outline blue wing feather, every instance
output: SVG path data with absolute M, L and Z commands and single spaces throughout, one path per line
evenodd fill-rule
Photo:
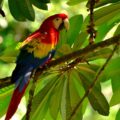
M 42 58 L 35 58 L 33 54 L 34 53 L 28 53 L 27 50 L 21 50 L 21 51 L 17 59 L 16 63 L 16 67 L 13 72 L 11 81 L 16 84 L 16 87 L 20 86 L 19 87 L 20 92 L 28 82 L 30 78 L 32 71 L 38 67 L 44 65 L 50 58 L 51 60 L 51 55 L 53 58 L 53 54 L 56 52 L 54 51 L 53 50 L 48 53 L 48 55 Z

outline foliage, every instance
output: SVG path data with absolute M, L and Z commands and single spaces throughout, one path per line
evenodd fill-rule
M 31 120 L 41 120 L 45 119 L 56 120 L 70 120 L 71 115 L 87 90 L 94 79 L 99 70 L 113 50 L 113 46 L 109 47 L 103 48 L 96 51 L 85 56 L 84 61 L 76 65 L 70 69 L 66 69 L 67 67 L 73 60 L 55 67 L 42 74 L 37 82 L 37 85 L 33 102 L 31 114 Z M 20 24 L 20 21 L 29 22 L 25 20 L 35 21 L 35 17 L 38 13 L 36 9 L 40 9 L 45 10 L 49 14 L 48 3 L 49 5 L 58 6 L 65 4 L 70 8 L 66 10 L 70 13 L 69 10 L 74 6 L 78 6 L 84 3 L 88 8 L 87 0 L 66 0 L 66 4 L 63 0 L 30 0 L 8 0 L 9 9 L 12 16 L 18 21 L 13 23 L 11 21 L 8 28 L 0 30 L 0 40 L 3 39 L 5 40 L 0 44 L 0 63 L 7 65 L 15 62 L 16 57 L 19 51 L 16 49 L 17 41 L 13 41 L 17 38 L 16 35 L 20 36 L 19 39 L 23 39 L 31 31 L 24 27 L 25 23 Z M 105 116 L 109 115 L 109 111 L 111 106 L 118 105 L 120 102 L 120 84 L 119 80 L 120 68 L 120 63 L 119 65 L 120 58 L 119 54 L 120 52 L 119 47 L 115 54 L 110 61 L 100 77 L 97 83 L 89 94 L 84 100 L 72 116 L 71 120 L 82 120 L 86 110 L 89 102 L 91 104 L 92 108 L 100 114 Z M 70 28 L 68 32 L 64 30 L 61 33 L 60 37 L 60 41 L 57 47 L 57 52 L 55 56 L 55 59 L 64 55 L 85 47 L 89 44 L 88 41 L 88 35 L 86 31 L 86 28 L 89 23 L 89 14 L 85 15 L 81 13 L 82 14 L 72 14 L 70 18 Z M 116 27 L 116 30 L 113 35 L 119 34 L 120 26 L 120 0 L 101 0 L 95 5 L 94 20 L 98 33 L 95 42 L 99 42 L 103 40 L 111 29 Z M 0 118 L 4 115 L 6 110 L 9 103 L 11 93 L 13 89 L 13 86 L 9 86 L 0 90 Z M 110 87 L 112 85 L 113 96 L 112 94 L 110 102 L 109 104 L 103 92 L 100 84 L 107 81 L 111 81 Z M 120 109 L 116 116 L 116 120 L 120 119 Z M 19 33 L 17 29 L 21 29 Z M 29 94 L 27 90 L 26 95 Z M 0 5 L 1 3 L 2 0 L 0 0 Z M 2 74 L 0 77 L 3 77 Z M 25 119 L 25 116 L 22 118 Z

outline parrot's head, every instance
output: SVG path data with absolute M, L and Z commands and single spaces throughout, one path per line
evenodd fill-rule
M 67 31 L 69 28 L 69 23 L 68 16 L 66 14 L 62 13 L 60 14 L 56 14 L 47 18 L 43 23 L 40 28 L 41 30 L 42 28 L 42 30 L 47 28 L 48 29 L 52 27 L 53 28 L 54 28 L 59 31 L 60 30 L 63 28 L 65 28 Z

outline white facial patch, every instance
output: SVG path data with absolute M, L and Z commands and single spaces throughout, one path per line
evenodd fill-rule
M 60 25 L 61 25 L 63 21 L 62 22 L 62 18 L 56 18 L 53 20 L 53 24 L 56 29 L 58 29 Z

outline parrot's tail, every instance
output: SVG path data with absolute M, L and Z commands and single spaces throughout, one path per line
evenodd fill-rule
M 17 109 L 19 104 L 26 89 L 28 85 L 27 83 L 22 90 L 21 92 L 19 89 L 19 87 L 18 87 L 15 89 L 12 97 L 8 108 L 5 120 L 11 120 L 9 119 L 13 116 Z

